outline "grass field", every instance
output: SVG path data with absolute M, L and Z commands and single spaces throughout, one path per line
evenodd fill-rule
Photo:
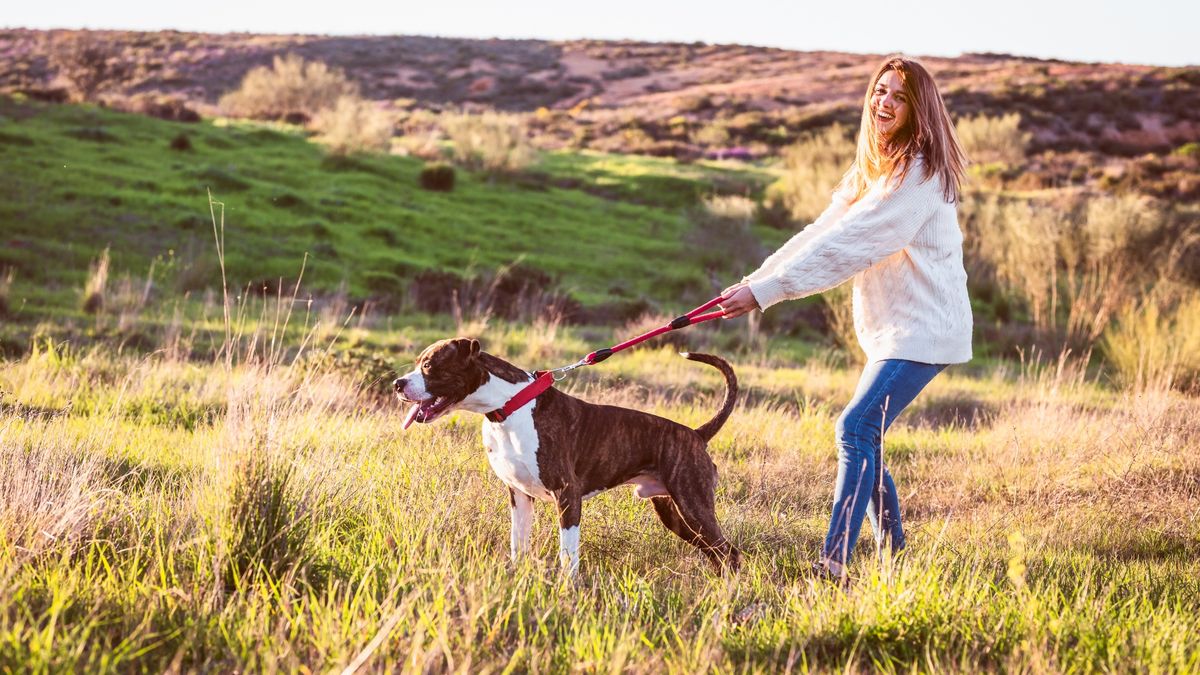
M 386 379 L 434 339 L 460 333 L 480 336 L 486 349 L 527 368 L 561 365 L 635 332 L 637 322 L 569 326 L 553 313 L 513 322 L 497 316 L 355 311 L 353 297 L 401 289 L 422 268 L 465 274 L 525 259 L 585 306 L 640 297 L 667 317 L 705 298 L 712 282 L 688 252 L 691 210 L 705 194 L 760 190 L 771 170 L 585 154 L 553 154 L 519 180 L 492 181 L 465 173 L 450 196 L 417 189 L 418 161 L 394 157 L 328 160 L 292 130 L 233 125 L 178 125 L 97 110 L 0 99 L 1 267 L 14 267 L 0 339 L 0 672 L 354 672 L 825 672 L 829 671 L 1190 672 L 1200 670 L 1200 520 L 1200 400 L 1161 385 L 1118 386 L 1093 358 L 1029 354 L 1021 361 L 981 358 L 940 375 L 886 437 L 885 454 L 899 485 L 911 548 L 899 559 L 880 560 L 864 533 L 847 589 L 807 576 L 826 527 L 835 469 L 834 423 L 858 375 L 827 343 L 718 321 L 678 333 L 676 346 L 730 358 L 744 386 L 738 409 L 709 446 L 720 472 L 718 517 L 747 560 L 738 576 L 718 577 L 625 489 L 599 495 L 583 507 L 581 576 L 567 581 L 556 570 L 557 529 L 548 506 L 539 507 L 534 560 L 508 563 L 508 502 L 479 445 L 478 417 L 463 414 L 401 432 L 401 407 L 386 394 Z M 696 426 L 711 416 L 723 391 L 717 373 L 676 356 L 663 340 L 574 375 L 560 386 L 589 400 L 631 406 Z M 80 308 L 88 266 L 110 245 L 112 279 L 104 308 L 91 315 Z M 223 299 L 205 188 L 225 204 L 230 298 Z M 238 293 L 246 283 L 282 277 L 267 297 Z M 183 130 L 194 150 L 168 149 Z M 760 227 L 754 231 L 770 245 L 783 233 Z M 291 296 L 306 251 L 304 282 Z
M 403 157 L 328 158 L 296 128 L 217 122 L 182 124 L 88 107 L 53 106 L 0 97 L 0 217 L 8 245 L 0 253 L 0 265 L 16 267 L 18 286 L 81 285 L 89 262 L 111 245 L 114 269 L 144 278 L 152 260 L 159 259 L 159 274 L 172 270 L 177 290 L 196 290 L 219 274 L 212 259 L 212 234 L 206 190 L 224 204 L 230 247 L 226 264 L 230 277 L 259 285 L 294 276 L 303 254 L 310 254 L 306 277 L 309 290 L 331 292 L 344 282 L 353 297 L 397 295 L 419 271 L 433 269 L 462 276 L 520 261 L 549 275 L 562 291 L 586 305 L 648 298 L 653 301 L 709 290 L 710 282 L 683 243 L 691 227 L 685 212 L 714 190 L 738 193 L 760 191 L 771 175 L 754 169 L 735 171 L 654 159 L 588 154 L 559 154 L 546 157 L 542 170 L 513 180 L 494 180 L 460 172 L 457 189 L 449 193 L 424 191 L 417 184 L 422 161 Z M 172 150 L 171 141 L 185 135 L 191 149 Z M 784 235 L 763 228 L 759 234 L 779 241 Z M 40 265 L 38 260 L 57 260 L 58 266 Z
M 726 531 L 749 555 L 739 576 L 716 577 L 691 549 L 668 535 L 626 489 L 603 494 L 584 505 L 581 578 L 565 582 L 555 570 L 556 529 L 548 506 L 539 509 L 534 562 L 509 566 L 505 489 L 489 471 L 478 437 L 479 418 L 464 414 L 401 433 L 398 405 L 315 360 L 199 363 L 50 348 L 0 367 L 3 489 L 0 500 L 0 670 L 337 670 L 347 666 L 386 671 L 701 671 L 831 670 L 1186 671 L 1198 669 L 1200 534 L 1194 512 L 1200 489 L 1198 402 L 1164 391 L 1119 393 L 1087 380 L 1071 361 L 984 370 L 953 369 L 934 383 L 887 437 L 886 454 L 901 488 L 911 545 L 903 559 L 879 563 L 865 535 L 846 591 L 804 574 L 823 536 L 834 467 L 833 422 L 853 387 L 853 373 L 820 365 L 784 366 L 746 355 L 735 364 L 746 387 L 743 402 L 710 447 L 722 474 L 717 507 Z M 638 407 L 696 426 L 710 415 L 721 393 L 716 375 L 662 348 L 625 354 L 565 386 L 586 398 Z M 528 343 L 526 328 L 494 325 L 483 338 L 489 347 Z M 542 358 L 568 360 L 578 336 L 566 331 Z M 518 363 L 529 353 L 503 351 Z

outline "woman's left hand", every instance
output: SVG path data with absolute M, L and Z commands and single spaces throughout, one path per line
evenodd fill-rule
M 725 311 L 721 318 L 726 319 L 736 318 L 759 308 L 759 304 L 750 289 L 749 285 L 745 283 L 740 283 L 728 288 L 722 295 L 729 298 L 718 304 Z

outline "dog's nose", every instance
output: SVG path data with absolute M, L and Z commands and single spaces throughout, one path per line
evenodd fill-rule
M 406 384 L 406 380 L 403 378 L 398 378 L 393 381 L 393 386 L 394 392 L 398 394 L 402 393 L 404 388 Z

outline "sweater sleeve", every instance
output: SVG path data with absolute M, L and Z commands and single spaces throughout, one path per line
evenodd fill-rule
M 850 195 L 840 190 L 835 192 L 829 206 L 820 214 L 816 220 L 804 228 L 768 257 L 755 271 L 744 277 L 742 281 L 751 281 L 763 278 L 775 271 L 780 263 L 793 257 L 807 244 L 834 224 L 846 211 L 849 207 Z
M 923 163 L 918 161 L 909 170 L 901 183 L 889 191 L 885 188 L 870 191 L 840 218 L 830 223 L 785 259 L 776 261 L 771 270 L 750 280 L 750 289 L 760 307 L 764 309 L 783 300 L 805 297 L 837 286 L 880 261 L 900 251 L 910 243 L 934 211 L 944 200 L 938 179 L 925 179 Z

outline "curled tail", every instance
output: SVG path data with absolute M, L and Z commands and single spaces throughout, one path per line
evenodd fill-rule
M 738 391 L 737 379 L 731 367 L 724 359 L 711 355 L 685 352 L 680 355 L 690 360 L 696 361 L 710 365 L 720 370 L 726 379 L 727 389 L 725 398 L 720 409 L 714 417 L 695 430 L 707 443 L 715 435 L 727 420 L 731 413 L 735 403 Z

